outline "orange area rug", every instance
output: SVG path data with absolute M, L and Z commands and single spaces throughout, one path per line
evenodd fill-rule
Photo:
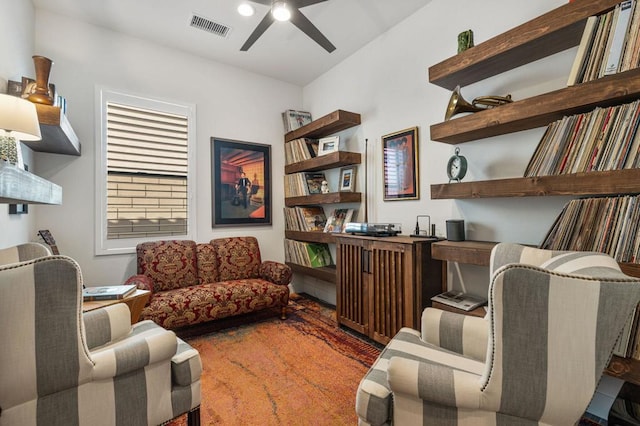
M 338 328 L 334 309 L 300 296 L 293 295 L 286 320 L 272 318 L 187 339 L 190 344 L 199 351 L 203 362 L 201 420 L 201 425 L 356 425 L 355 400 L 357 386 L 379 354 L 378 348 Z M 186 424 L 183 418 L 171 423 L 172 426 Z

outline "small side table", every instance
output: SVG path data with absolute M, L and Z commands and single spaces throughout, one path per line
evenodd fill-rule
M 83 301 L 83 312 L 85 312 L 101 308 L 118 303 L 126 303 L 130 309 L 131 315 L 131 324 L 137 323 L 139 319 L 142 310 L 147 303 L 150 297 L 150 292 L 147 290 L 143 290 L 137 289 L 134 293 L 122 299 L 91 301 Z

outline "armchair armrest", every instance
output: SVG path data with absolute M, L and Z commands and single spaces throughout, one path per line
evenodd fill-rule
M 401 357 L 392 357 L 389 362 L 387 374 L 390 388 L 394 393 L 399 393 L 419 399 L 433 402 L 437 404 L 454 407 L 470 409 L 479 409 L 481 398 L 481 376 L 476 374 L 439 364 L 423 362 Z
M 116 377 L 164 360 L 169 360 L 175 355 L 177 348 L 177 338 L 174 332 L 162 328 L 150 321 L 143 321 L 134 326 L 131 333 L 124 338 L 90 352 L 94 364 L 93 379 L 98 380 Z
M 468 315 L 464 315 L 432 308 L 428 308 L 423 311 L 422 320 L 422 340 L 435 345 L 475 359 L 481 361 L 485 362 L 488 343 L 488 337 L 489 325 L 486 319 Z
M 260 266 L 259 271 L 260 277 L 271 282 L 275 284 L 282 285 L 287 285 L 291 282 L 293 273 L 291 269 L 288 265 L 281 263 L 273 261 L 263 261 Z
M 145 275 L 140 274 L 132 276 L 126 280 L 125 285 L 132 285 L 130 284 L 136 285 L 137 289 L 146 290 L 151 291 L 150 300 L 153 295 L 153 280 Z
M 102 308 L 90 311 L 83 314 L 84 328 L 86 337 L 87 345 L 90 350 L 122 338 L 131 332 L 131 318 L 130 311 L 127 305 L 123 303 L 119 303 Z

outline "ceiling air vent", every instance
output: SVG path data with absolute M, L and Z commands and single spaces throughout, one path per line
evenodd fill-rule
M 200 16 L 194 14 L 191 19 L 190 26 L 212 33 L 222 37 L 226 37 L 230 31 L 231 28 L 223 24 L 215 22 L 207 18 Z

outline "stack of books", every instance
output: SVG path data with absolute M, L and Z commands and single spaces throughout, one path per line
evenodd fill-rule
M 296 163 L 316 157 L 318 155 L 319 139 L 299 138 L 285 143 L 285 164 L 288 165 Z
M 326 224 L 327 219 L 324 210 L 322 206 L 298 206 L 294 207 L 285 207 L 284 210 L 286 230 L 310 232 L 323 232 Z
M 134 293 L 136 290 L 136 285 L 115 285 L 113 286 L 109 286 L 87 287 L 83 289 L 83 300 L 86 301 L 115 300 L 123 299 Z
M 303 196 L 322 193 L 322 182 L 327 180 L 323 172 L 301 172 L 285 175 L 285 197 Z
M 324 243 L 313 243 L 297 241 L 295 240 L 285 239 L 285 261 L 312 268 L 329 266 L 334 265 L 328 244 Z
M 640 167 L 640 111 L 640 100 L 631 103 L 604 108 L 597 108 L 592 111 L 567 117 L 550 124 L 544 134 L 525 171 L 525 177 L 567 174 L 596 171 L 628 169 Z
M 640 195 L 576 199 L 568 202 L 543 241 L 541 248 L 557 250 L 595 251 L 609 254 L 619 262 L 628 262 L 635 263 L 640 260 L 640 235 L 639 231 L 640 213 Z
M 640 64 L 640 8 L 635 0 L 624 0 L 613 9 L 601 15 L 589 17 L 587 21 L 574 63 L 570 72 L 568 82 L 569 86 L 594 80 L 604 76 L 637 68 Z

